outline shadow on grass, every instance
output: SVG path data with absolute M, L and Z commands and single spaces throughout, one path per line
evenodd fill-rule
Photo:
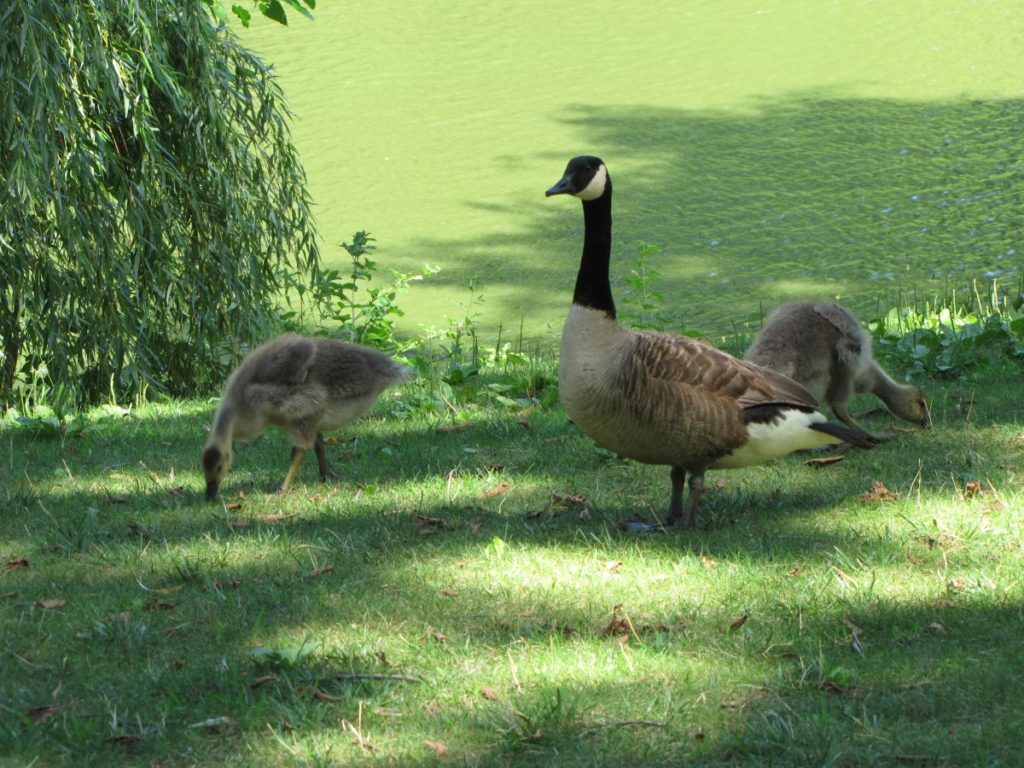
M 765 102 L 749 111 L 712 113 L 634 106 L 615 108 L 576 105 L 555 118 L 577 127 L 580 140 L 569 154 L 598 154 L 608 162 L 616 185 L 613 278 L 625 275 L 639 239 L 663 247 L 649 265 L 664 273 L 656 288 L 665 296 L 664 311 L 679 318 L 680 324 L 715 335 L 757 322 L 763 312 L 786 300 L 837 296 L 867 318 L 893 305 L 901 292 L 923 300 L 969 284 L 973 278 L 1002 277 L 1015 286 L 1021 280 L 1016 235 L 1024 224 L 1024 200 L 1018 192 L 1024 179 L 1024 144 L 1019 127 L 1024 114 L 1024 99 L 924 103 L 848 98 L 829 93 L 809 93 Z M 548 170 L 536 181 L 536 196 L 513 208 L 485 210 L 496 219 L 494 236 L 423 243 L 424 252 L 445 254 L 442 271 L 421 289 L 449 295 L 473 282 L 487 299 L 485 314 L 493 326 L 498 318 L 514 325 L 525 316 L 531 335 L 542 331 L 536 320 L 561 317 L 569 299 L 582 237 L 582 217 L 575 201 L 543 200 L 542 192 L 559 177 L 569 156 L 544 150 L 528 160 Z
M 274 433 L 246 448 L 224 487 L 224 502 L 242 503 L 238 511 L 204 503 L 197 462 L 209 411 L 106 424 L 63 442 L 7 433 L 5 555 L 26 557 L 32 566 L 5 574 L 4 589 L 20 593 L 1 604 L 11 625 L 3 707 L 7 733 L 114 755 L 124 746 L 150 757 L 192 750 L 204 735 L 183 726 L 230 712 L 243 739 L 263 739 L 265 724 L 293 717 L 306 735 L 337 728 L 337 714 L 364 700 L 387 709 L 397 684 L 369 683 L 325 692 L 339 701 L 314 704 L 291 689 L 252 687 L 260 672 L 247 653 L 266 638 L 335 637 L 336 627 L 365 626 L 368 639 L 350 646 L 353 669 L 419 673 L 417 648 L 443 634 L 454 660 L 462 646 L 507 653 L 554 644 L 587 650 L 609 623 L 615 601 L 629 608 L 636 594 L 653 593 L 650 605 L 632 616 L 640 647 L 667 693 L 686 700 L 656 707 L 656 734 L 639 742 L 630 726 L 601 726 L 628 717 L 612 704 L 645 682 L 539 681 L 469 720 L 487 750 L 472 749 L 481 763 L 530 764 L 573 742 L 582 762 L 656 763 L 679 756 L 725 763 L 746 753 L 783 761 L 850 747 L 897 763 L 903 728 L 921 728 L 921 755 L 942 758 L 956 745 L 976 744 L 1008 727 L 998 699 L 942 700 L 932 711 L 920 700 L 965 688 L 970 675 L 1000 690 L 1022 684 L 1019 609 L 963 594 L 909 598 L 898 606 L 863 591 L 808 608 L 758 601 L 767 613 L 730 630 L 750 598 L 750 587 L 717 578 L 718 569 L 699 565 L 703 555 L 724 568 L 751 566 L 768 580 L 810 563 L 848 573 L 859 567 L 898 572 L 908 560 L 908 541 L 893 538 L 887 526 L 832 518 L 879 477 L 895 489 L 913 488 L 918 472 L 932 490 L 978 465 L 995 473 L 1008 452 L 992 431 L 1022 416 L 994 390 L 984 390 L 949 452 L 923 469 L 912 455 L 933 453 L 952 435 L 957 409 L 939 413 L 936 431 L 907 434 L 871 452 L 854 452 L 828 473 L 781 464 L 712 476 L 727 481 L 701 506 L 697 530 L 637 539 L 615 530 L 619 519 L 660 509 L 669 495 L 666 469 L 626 464 L 600 454 L 554 410 L 531 414 L 528 430 L 514 418 L 488 417 L 466 432 L 437 433 L 432 423 L 368 420 L 351 429 L 359 443 L 330 446 L 329 454 L 345 480 L 339 487 L 318 485 L 311 459 L 291 496 L 265 496 L 286 470 L 287 444 Z M 657 584 L 633 583 L 591 595 L 587 582 L 600 583 L 609 561 L 630 556 L 667 563 L 666 580 L 685 577 L 694 590 L 671 604 L 659 600 Z M 533 740 L 531 732 L 500 734 L 517 707 L 541 723 L 559 686 L 593 707 L 584 716 L 553 721 L 558 738 Z M 480 561 L 496 538 L 523 563 L 512 569 L 496 550 L 490 578 L 462 578 L 457 562 Z M 992 721 L 928 747 L 936 729 L 916 716 L 957 724 L 974 709 Z M 75 700 L 60 715 L 33 725 L 24 715 L 40 705 L 41 692 L 63 689 Z M 590 519 L 552 500 L 555 491 L 589 496 Z M 696 657 L 711 668 L 742 660 L 736 670 L 719 678 L 686 665 Z M 851 650 L 846 613 L 862 631 L 863 658 Z M 580 573 L 543 571 L 565 554 Z M 699 738 L 687 720 L 699 705 L 707 731 Z M 41 610 L 36 600 L 69 599 L 64 610 Z M 321 726 L 310 710 L 324 704 L 334 719 Z M 415 693 L 402 707 L 427 706 L 429 693 Z M 834 737 L 829 730 L 856 718 L 875 724 L 850 726 Z M 968 631 L 971 621 L 992 629 L 983 636 Z M 119 680 L 128 667 L 134 676 L 130 690 Z M 421 764 L 421 756 L 390 760 L 396 764 Z M 513 487 L 481 499 L 503 481 Z M 458 670 L 434 663 L 442 677 Z M 614 636 L 600 641 L 617 653 Z M 912 698 L 914 716 L 900 710 Z

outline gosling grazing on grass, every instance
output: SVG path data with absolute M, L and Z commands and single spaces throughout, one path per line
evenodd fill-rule
M 338 429 L 356 420 L 372 408 L 383 391 L 407 378 L 407 370 L 389 357 L 374 349 L 323 338 L 309 338 L 288 334 L 276 338 L 254 349 L 230 376 L 209 437 L 202 452 L 202 464 L 206 482 L 206 499 L 213 499 L 231 465 L 233 439 L 250 440 L 269 426 L 282 427 L 293 445 L 291 463 L 280 489 L 282 493 L 288 490 L 308 449 L 313 446 L 317 456 L 321 481 L 337 477 L 325 455 L 323 432 Z
M 733 468 L 756 464 L 799 450 L 843 442 L 867 445 L 844 426 L 827 421 L 816 409 L 818 403 L 804 388 L 784 376 L 737 359 L 698 340 L 668 334 L 630 331 L 618 323 L 609 281 L 612 187 L 608 170 L 600 158 L 585 156 L 571 159 L 562 178 L 545 195 L 569 194 L 581 198 L 584 215 L 583 250 L 571 308 L 562 333 L 558 390 L 565 410 L 578 427 L 603 447 L 637 461 L 671 466 L 672 488 L 666 523 L 691 527 L 703 488 L 706 469 Z M 687 472 L 690 490 L 684 510 L 681 497 Z
M 927 427 L 931 423 L 922 391 L 914 385 L 902 385 L 892 380 L 872 358 L 871 338 L 849 311 L 832 302 L 797 302 L 782 305 L 772 315 L 745 355 L 746 360 L 777 371 L 797 381 L 822 402 L 827 402 L 836 416 L 863 437 L 876 442 L 887 439 L 889 435 L 873 433 L 862 427 L 847 410 L 847 405 L 854 393 L 870 392 L 882 400 L 890 411 L 899 418 Z

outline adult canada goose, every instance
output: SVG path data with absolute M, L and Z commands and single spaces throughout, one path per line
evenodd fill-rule
M 202 452 L 202 464 L 206 482 L 206 499 L 213 499 L 231 465 L 233 439 L 246 440 L 258 435 L 268 426 L 282 427 L 293 445 L 291 463 L 280 489 L 282 493 L 288 490 L 308 449 L 313 446 L 318 459 L 320 480 L 337 477 L 326 458 L 322 433 L 340 428 L 354 421 L 369 411 L 385 389 L 406 379 L 408 370 L 377 350 L 334 340 L 286 334 L 267 342 L 253 350 L 230 376 L 209 437 Z
M 612 187 L 607 167 L 598 157 L 582 156 L 570 160 L 562 178 L 545 195 L 569 194 L 581 198 L 584 212 L 584 245 L 572 303 L 560 343 L 559 395 L 569 416 L 581 430 L 610 451 L 641 462 L 671 466 L 672 488 L 666 523 L 672 525 L 682 517 L 683 527 L 691 527 L 703 488 L 707 468 L 734 468 L 757 464 L 797 450 L 844 442 L 867 445 L 843 425 L 828 422 L 816 409 L 818 403 L 805 389 L 782 375 L 742 361 L 697 340 L 663 333 L 629 331 L 618 323 L 609 281 Z M 687 472 L 690 492 L 684 510 L 681 499 Z
M 863 437 L 876 442 L 888 439 L 889 435 L 871 433 L 860 425 L 847 410 L 847 404 L 854 393 L 871 392 L 884 402 L 890 411 L 899 418 L 925 426 L 929 426 L 929 415 L 921 389 L 912 385 L 901 385 L 890 378 L 872 358 L 870 335 L 862 328 L 853 314 L 833 302 L 797 302 L 782 305 L 772 315 L 745 355 L 746 360 L 777 371 L 798 382 L 822 402 L 827 402 L 836 416 Z

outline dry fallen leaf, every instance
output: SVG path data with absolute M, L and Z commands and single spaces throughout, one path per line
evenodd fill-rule
M 745 614 L 733 622 L 729 627 L 729 631 L 734 632 L 740 629 L 749 619 L 749 615 Z
M 333 566 L 328 564 L 324 566 L 311 569 L 310 574 L 311 577 L 318 577 L 326 573 L 333 572 L 334 569 Z
M 622 570 L 624 566 L 624 563 L 620 561 L 607 561 L 604 565 L 604 570 L 610 572 L 617 572 Z
M 798 566 L 792 566 L 787 573 L 788 576 L 795 576 L 801 573 L 802 569 Z
M 179 584 L 177 585 L 173 585 L 168 587 L 156 588 L 149 590 L 155 594 L 166 595 L 174 594 L 180 591 L 184 586 L 184 584 Z
M 446 636 L 443 632 L 431 631 L 431 635 L 434 640 L 442 644 L 446 642 Z
M 505 493 L 512 487 L 511 483 L 506 482 L 502 482 L 485 491 L 478 496 L 478 499 L 483 500 Z
M 713 488 L 716 490 L 723 490 L 727 484 L 725 478 L 721 477 L 718 477 L 713 484 Z
M 1005 508 L 1004 503 L 1000 500 L 993 500 L 982 505 L 981 510 L 984 512 L 988 512 L 1001 510 Z
M 981 495 L 987 495 L 987 492 L 983 492 L 980 481 L 969 481 L 966 485 L 963 492 L 963 497 L 966 499 Z
M 226 510 L 231 511 L 236 511 L 242 508 L 242 504 L 238 502 L 232 502 L 225 505 Z
M 424 705 L 424 713 L 430 716 L 436 716 L 440 714 L 441 710 L 441 706 L 439 702 L 435 700 L 433 700 Z
M 876 480 L 868 491 L 862 494 L 858 497 L 860 501 L 868 502 L 893 501 L 899 499 L 902 494 L 892 492 L 880 481 Z
M 342 697 L 337 697 L 326 693 L 318 688 L 312 688 L 312 695 L 316 700 L 324 702 L 336 702 L 342 700 Z
M 442 758 L 448 755 L 449 749 L 444 743 L 424 739 L 423 744 L 434 752 L 434 758 Z
M 106 743 L 122 745 L 123 746 L 133 745 L 142 740 L 141 734 L 120 734 L 122 735 L 113 736 L 106 739 Z
M 937 634 L 942 634 L 946 632 L 944 625 L 938 622 L 934 622 L 929 624 L 927 628 L 931 631 Z
M 587 500 L 585 495 L 568 493 L 556 491 L 552 493 L 552 503 L 557 506 L 563 506 L 568 507 L 585 505 Z
M 834 456 L 829 456 L 810 459 L 804 462 L 805 465 L 817 467 L 822 467 L 842 461 L 846 457 L 843 455 L 832 455 Z
M 23 557 L 21 558 L 14 558 L 5 563 L 3 570 L 5 573 L 17 569 L 29 567 L 29 561 Z
M 52 610 L 64 607 L 66 605 L 66 601 L 62 599 L 41 599 L 36 601 L 35 605 L 45 610 Z
M 491 701 L 500 701 L 501 697 L 494 688 L 486 687 L 481 690 L 481 694 L 484 699 Z
M 171 610 L 176 606 L 176 602 L 169 600 L 149 600 L 143 606 L 143 610 L 149 611 L 160 610 Z
M 199 729 L 214 732 L 225 732 L 233 729 L 234 725 L 234 721 L 230 717 L 224 716 L 210 718 L 187 726 L 190 729 Z
M 851 632 L 859 634 L 863 631 L 850 619 L 848 615 L 844 614 L 842 618 L 843 623 Z
M 11 591 L 0 594 L 0 600 L 7 600 L 16 598 L 20 594 L 16 591 Z
M 706 568 L 714 568 L 718 565 L 717 561 L 702 554 L 701 559 L 702 565 Z
M 472 422 L 462 422 L 455 424 L 444 424 L 438 425 L 435 429 L 436 432 L 441 433 L 454 433 L 464 431 L 471 429 L 474 425 Z
M 455 590 L 450 589 L 442 590 L 442 595 L 451 598 L 455 598 L 459 596 L 459 592 Z
M 298 516 L 298 513 L 275 513 L 277 514 L 262 515 L 255 517 L 256 521 L 263 523 L 271 523 L 293 518 Z
M 28 716 L 33 723 L 41 723 L 53 717 L 64 708 L 62 705 L 46 705 L 31 708 L 27 711 Z
M 612 618 L 606 626 L 599 631 L 599 636 L 612 636 L 624 643 L 628 642 L 630 634 L 635 634 L 629 619 L 627 615 L 619 616 L 622 605 L 615 605 L 613 608 Z
M 276 680 L 276 676 L 272 675 L 265 675 L 253 681 L 248 685 L 250 689 L 254 690 L 268 683 Z

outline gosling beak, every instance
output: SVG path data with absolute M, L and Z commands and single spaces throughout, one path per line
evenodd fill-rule
M 213 500 L 216 496 L 218 492 L 219 484 L 215 479 L 207 481 L 205 497 L 207 502 Z
M 574 191 L 572 183 L 572 176 L 568 174 L 545 192 L 546 197 L 561 194 L 570 194 Z

